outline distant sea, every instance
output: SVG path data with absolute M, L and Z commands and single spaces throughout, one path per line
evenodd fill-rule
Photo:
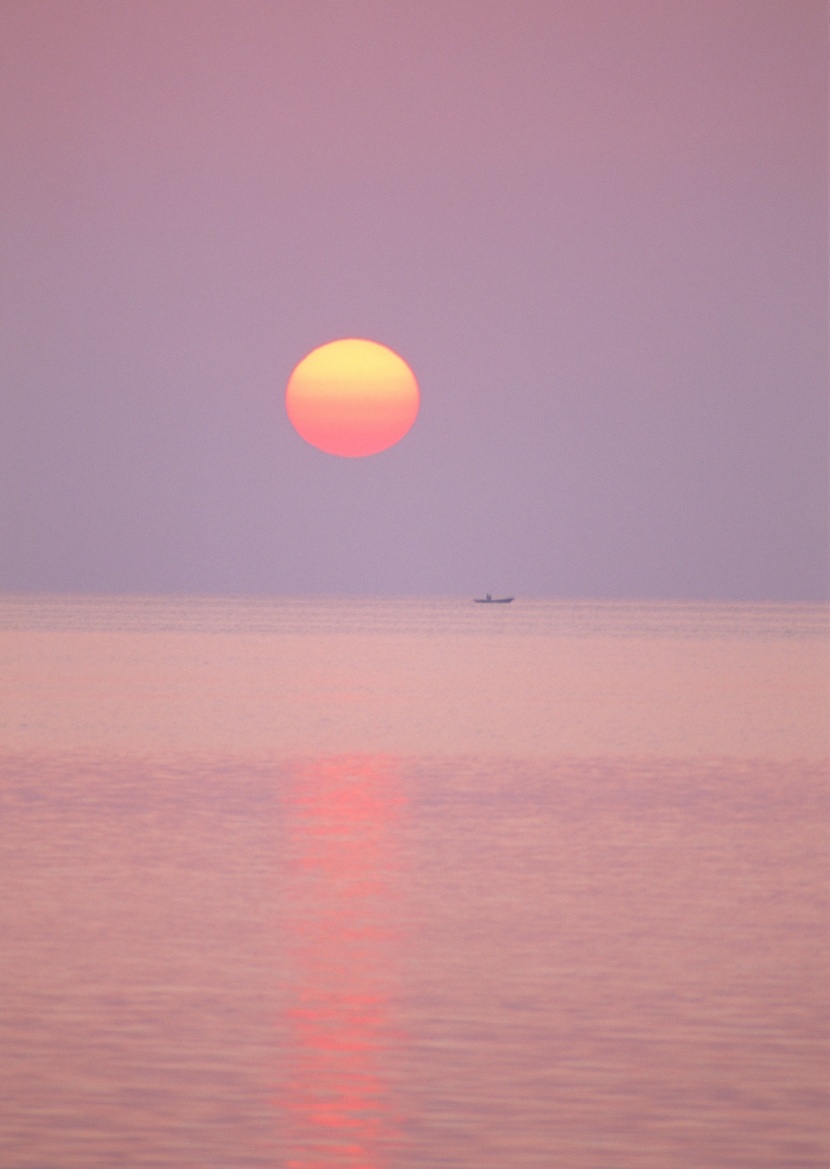
M 2 597 L 0 601 L 0 1165 L 14 1169 L 248 1169 L 433 1169 L 789 1169 L 828 1166 L 828 777 L 828 610 L 826 606 L 525 602 L 489 607 L 458 599 Z

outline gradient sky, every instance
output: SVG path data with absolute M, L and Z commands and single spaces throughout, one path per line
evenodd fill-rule
M 481 590 L 574 597 L 814 599 L 828 596 L 827 14 L 819 0 L 0 0 L 0 213 L 0 590 L 477 594 Z M 365 460 L 340 460 L 305 445 L 284 416 L 284 385 L 294 365 L 317 344 L 355 334 L 394 347 L 416 371 L 423 395 L 419 420 L 397 448 Z

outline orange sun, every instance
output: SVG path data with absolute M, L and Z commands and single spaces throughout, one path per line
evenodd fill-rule
M 286 392 L 286 410 L 295 430 L 310 444 L 328 453 L 353 458 L 375 454 L 396 444 L 413 425 L 419 409 L 419 389 L 414 375 L 404 360 L 387 347 L 369 340 L 350 338 L 333 341 L 314 349 L 296 366 L 289 379 Z

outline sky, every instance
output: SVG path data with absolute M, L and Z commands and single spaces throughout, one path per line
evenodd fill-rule
M 828 598 L 828 283 L 827 18 L 824 0 L 54 0 L 0 0 L 0 590 L 103 593 L 420 594 L 796 601 Z M 421 413 L 399 445 L 368 459 L 337 459 L 305 444 L 285 417 L 284 388 L 292 369 L 314 346 L 349 335 L 377 340 L 402 354 L 420 381 Z

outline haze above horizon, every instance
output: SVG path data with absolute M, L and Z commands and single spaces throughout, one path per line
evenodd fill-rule
M 0 592 L 401 595 L 410 594 L 805 601 L 828 599 L 827 6 L 814 0 L 711 0 L 667 6 L 660 0 L 519 0 L 511 6 L 480 0 L 245 3 L 148 0 L 140 5 L 7 0 L 1 17 L 0 146 L 10 160 L 0 192 L 5 247 L 0 279 Z M 392 449 L 361 460 L 331 458 L 302 442 L 284 414 L 285 382 L 313 348 L 340 337 L 372 337 L 410 362 L 421 388 L 421 410 L 413 429 Z

